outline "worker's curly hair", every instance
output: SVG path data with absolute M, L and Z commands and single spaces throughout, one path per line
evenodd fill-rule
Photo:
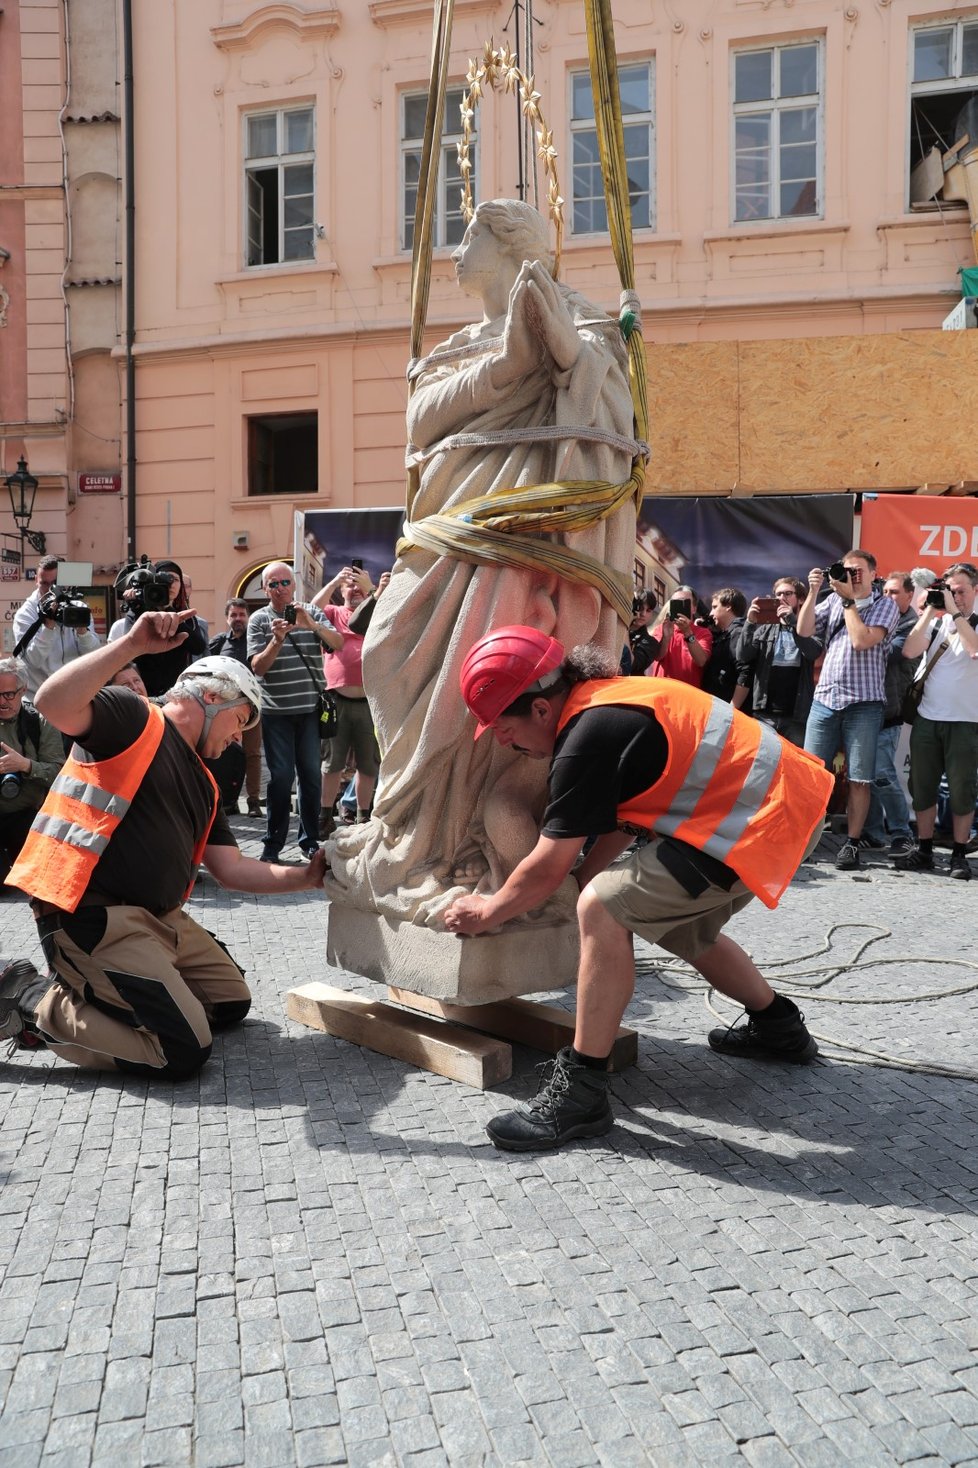
M 589 643 L 576 646 L 566 655 L 561 666 L 562 677 L 568 684 L 599 679 L 607 679 L 616 676 L 619 670 L 618 661 L 604 648 L 595 643 Z

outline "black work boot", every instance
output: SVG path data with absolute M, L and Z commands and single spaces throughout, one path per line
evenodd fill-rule
M 608 1096 L 608 1073 L 588 1067 L 573 1059 L 570 1047 L 565 1047 L 544 1068 L 544 1077 L 537 1095 L 526 1107 L 497 1115 L 486 1126 L 487 1135 L 496 1147 L 506 1150 L 521 1151 L 553 1149 L 574 1138 L 602 1135 L 612 1128 L 614 1120 Z
M 716 1051 L 745 1058 L 778 1061 L 801 1064 L 810 1062 L 819 1054 L 817 1045 L 804 1024 L 804 1017 L 795 1004 L 784 996 L 775 995 L 774 1002 L 762 1011 L 745 1011 L 748 1023 L 740 1027 L 739 1020 L 729 1027 L 710 1030 L 707 1043 Z
M 20 1040 L 26 1025 L 34 1025 L 36 1008 L 51 985 L 51 980 L 41 975 L 29 960 L 8 960 L 0 958 L 0 1039 Z

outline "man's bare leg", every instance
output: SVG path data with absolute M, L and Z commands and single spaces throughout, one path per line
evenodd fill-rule
M 851 782 L 849 786 L 847 808 L 847 833 L 850 839 L 858 840 L 862 833 L 863 827 L 868 814 L 871 795 L 871 784 L 864 782 Z
M 599 899 L 586 888 L 579 900 L 577 909 L 580 934 L 580 955 L 578 975 L 574 1048 L 580 1054 L 599 1058 L 610 1054 L 625 1010 L 632 996 L 635 979 L 632 933 L 613 918 Z
M 694 966 L 712 987 L 743 1005 L 746 1010 L 759 1011 L 768 1007 L 774 999 L 775 992 L 743 949 L 729 937 L 722 934 L 715 944 L 692 962 Z

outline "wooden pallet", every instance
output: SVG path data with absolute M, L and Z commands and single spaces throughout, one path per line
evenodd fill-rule
M 389 1001 L 365 997 L 316 982 L 289 991 L 286 1003 L 287 1017 L 329 1034 L 483 1090 L 508 1079 L 512 1073 L 512 1041 L 554 1054 L 573 1039 L 574 1016 L 558 1008 L 518 998 L 480 1006 L 453 1006 L 405 990 L 388 988 Z M 624 1027 L 619 1031 L 612 1054 L 611 1070 L 619 1070 L 635 1061 L 637 1054 L 637 1033 Z

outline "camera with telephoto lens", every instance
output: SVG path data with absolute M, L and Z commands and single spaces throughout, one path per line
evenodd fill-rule
M 293 604 L 288 604 L 282 610 L 280 614 L 282 619 L 291 626 L 296 625 L 296 606 Z
M 850 579 L 850 570 L 842 562 L 836 562 L 823 570 L 823 574 L 828 578 L 836 581 L 843 582 Z
M 942 610 L 946 609 L 944 592 L 948 589 L 946 581 L 938 579 L 928 587 L 925 599 L 925 605 Z
M 9 772 L 0 776 L 0 799 L 7 800 L 14 799 L 20 791 L 22 784 L 22 776 L 16 772 Z
M 53 620 L 56 624 L 64 628 L 89 628 L 91 621 L 91 610 L 76 589 L 55 586 L 46 593 L 39 603 L 39 610 L 44 618 Z
M 146 611 L 168 610 L 170 603 L 170 589 L 176 577 L 173 573 L 159 570 L 144 554 L 138 563 L 130 563 L 121 570 L 115 582 L 116 594 L 131 593 L 125 599 L 127 607 L 131 608 L 137 616 Z

